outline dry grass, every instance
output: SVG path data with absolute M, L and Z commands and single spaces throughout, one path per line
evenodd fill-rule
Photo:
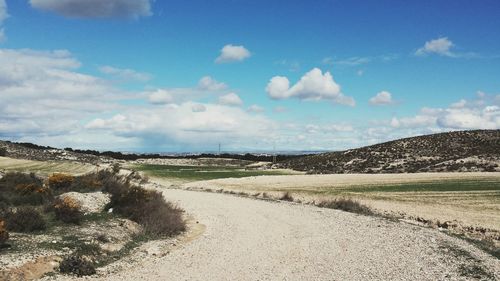
M 372 210 L 368 207 L 354 200 L 350 199 L 337 199 L 333 200 L 327 200 L 321 201 L 318 203 L 316 203 L 316 206 L 324 208 L 337 209 L 349 212 L 366 215 L 372 215 L 374 214 Z

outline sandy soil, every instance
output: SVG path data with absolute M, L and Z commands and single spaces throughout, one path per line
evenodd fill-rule
M 170 253 L 114 274 L 98 278 L 102 280 L 379 280 L 468 280 L 463 269 L 479 266 L 490 278 L 500 278 L 500 261 L 461 240 L 451 237 L 439 231 L 373 217 L 362 216 L 340 211 L 290 203 L 278 203 L 231 196 L 222 194 L 176 190 L 165 190 L 164 194 L 167 199 L 175 202 L 207 227 L 205 233 L 198 238 L 179 247 Z

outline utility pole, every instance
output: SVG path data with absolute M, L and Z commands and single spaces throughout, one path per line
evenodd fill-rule
M 274 142 L 273 147 L 273 164 L 275 164 L 277 159 L 275 158 L 277 158 L 276 153 L 276 146 Z

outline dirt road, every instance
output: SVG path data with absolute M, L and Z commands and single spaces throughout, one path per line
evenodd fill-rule
M 372 217 L 362 216 L 335 210 L 285 203 L 276 203 L 219 194 L 178 190 L 164 190 L 166 198 L 177 203 L 206 227 L 206 231 L 198 238 L 179 247 L 165 256 L 153 259 L 102 279 L 109 280 L 387 280 L 470 280 L 474 274 L 491 279 L 500 278 L 500 261 L 459 239 L 450 237 L 438 231 Z

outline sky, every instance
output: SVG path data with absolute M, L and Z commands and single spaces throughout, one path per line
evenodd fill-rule
M 252 0 L 168 0 L 0 0 L 0 139 L 60 147 L 141 152 L 191 152 L 216 151 L 220 143 L 223 151 L 290 151 L 343 150 L 405 137 L 456 130 L 500 128 L 500 0 L 424 0 L 418 1 L 358 0 Z

